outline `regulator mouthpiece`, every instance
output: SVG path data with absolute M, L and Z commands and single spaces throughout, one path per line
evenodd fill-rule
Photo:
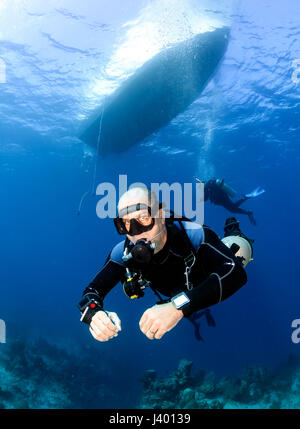
M 144 265 L 145 264 L 149 264 L 151 261 L 154 253 L 155 243 L 147 242 L 146 239 L 139 239 L 135 244 L 132 250 L 131 251 L 132 257 L 136 263 Z

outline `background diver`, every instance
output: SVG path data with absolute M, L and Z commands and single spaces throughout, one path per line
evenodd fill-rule
M 135 187 L 128 190 L 120 199 L 118 206 L 118 216 L 114 220 L 115 226 L 119 234 L 126 235 L 126 239 L 117 244 L 109 254 L 103 267 L 84 291 L 78 306 L 82 314 L 81 320 L 89 325 L 92 336 L 97 340 L 103 342 L 116 337 L 121 329 L 121 321 L 116 313 L 104 310 L 103 301 L 108 292 L 121 280 L 125 294 L 131 298 L 142 298 L 146 287 L 150 287 L 160 301 L 144 312 L 139 323 L 140 330 L 150 339 L 161 339 L 164 334 L 174 328 L 183 317 L 188 318 L 195 326 L 199 317 L 198 311 L 205 309 L 201 314 L 206 314 L 209 325 L 214 326 L 214 322 L 207 308 L 228 298 L 240 289 L 248 281 L 244 267 L 252 256 L 252 245 L 238 228 L 238 221 L 233 228 L 234 221 L 229 221 L 226 240 L 234 240 L 224 244 L 211 229 L 193 222 L 185 218 L 166 218 L 162 205 L 158 203 L 156 195 L 145 187 Z M 241 241 L 234 243 L 235 237 Z M 163 300 L 161 294 L 168 298 Z M 243 247 L 247 248 L 245 254 Z
M 222 206 L 232 213 L 244 214 L 248 215 L 250 221 L 253 225 L 257 225 L 252 211 L 240 208 L 241 204 L 242 204 L 249 199 L 260 195 L 266 191 L 260 187 L 257 188 L 253 191 L 245 195 L 239 200 L 235 202 L 230 199 L 236 196 L 236 192 L 229 186 L 224 182 L 224 179 L 217 179 L 213 178 L 206 182 L 204 182 L 204 201 L 210 200 L 213 204 Z M 198 178 L 197 181 L 201 182 Z

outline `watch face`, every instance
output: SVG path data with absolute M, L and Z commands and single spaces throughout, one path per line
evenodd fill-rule
M 176 308 L 180 308 L 184 305 L 190 302 L 189 298 L 183 293 L 182 294 L 174 298 L 173 301 L 176 307 Z

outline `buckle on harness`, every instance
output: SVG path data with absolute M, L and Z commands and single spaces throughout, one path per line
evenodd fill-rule
M 185 277 L 185 283 L 187 290 L 189 290 L 193 289 L 194 286 L 193 285 L 189 280 L 189 275 L 194 264 L 196 259 L 195 255 L 191 252 L 188 256 L 184 258 L 184 262 L 186 267 L 186 269 L 184 273 Z

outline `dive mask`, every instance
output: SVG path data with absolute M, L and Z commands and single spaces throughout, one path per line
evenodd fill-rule
M 114 223 L 118 233 L 122 235 L 129 234 L 127 235 L 133 236 L 141 234 L 148 231 L 152 229 L 155 223 L 155 218 L 153 218 L 151 213 L 151 209 L 147 204 L 138 204 L 132 205 L 120 210 L 119 215 L 114 219 Z M 142 214 L 142 215 L 132 219 L 127 219 L 125 220 L 121 218 L 125 215 L 140 210 L 148 210 Z

